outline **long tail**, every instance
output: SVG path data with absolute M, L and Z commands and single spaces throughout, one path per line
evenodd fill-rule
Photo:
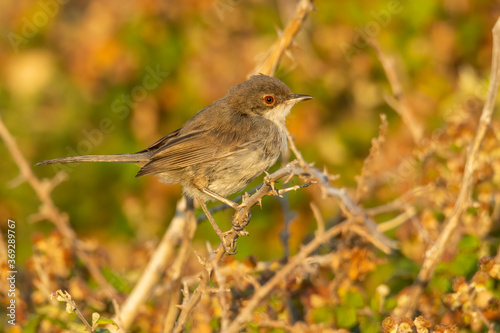
M 37 165 L 60 164 L 72 163 L 85 162 L 100 162 L 123 163 L 144 163 L 148 161 L 150 156 L 150 152 L 146 152 L 142 153 L 129 154 L 107 155 L 89 155 L 59 158 L 48 160 L 43 161 L 36 164 Z

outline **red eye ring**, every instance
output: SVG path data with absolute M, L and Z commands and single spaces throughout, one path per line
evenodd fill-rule
M 265 95 L 263 98 L 265 104 L 269 106 L 273 105 L 275 103 L 275 99 L 274 96 L 270 95 Z

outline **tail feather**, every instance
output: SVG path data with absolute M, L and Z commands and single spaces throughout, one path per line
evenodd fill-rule
M 100 162 L 123 163 L 144 163 L 148 161 L 150 154 L 148 153 L 137 153 L 133 154 L 129 154 L 107 155 L 90 155 L 78 156 L 59 158 L 48 160 L 42 161 L 36 164 L 37 165 L 62 164 L 84 162 Z

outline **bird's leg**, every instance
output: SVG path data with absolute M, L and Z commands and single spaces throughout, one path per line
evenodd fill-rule
M 234 244 L 227 244 L 226 238 L 227 232 L 222 232 L 222 231 L 219 227 L 210 213 L 206 205 L 202 200 L 198 199 L 198 202 L 207 218 L 210 222 L 214 230 L 220 239 L 223 246 L 225 250 L 228 254 L 236 254 L 236 252 L 232 251 Z
M 239 205 L 236 203 L 212 191 L 207 188 L 201 188 L 200 191 L 210 196 L 215 199 L 220 201 L 226 204 L 232 208 L 236 210 L 239 208 Z

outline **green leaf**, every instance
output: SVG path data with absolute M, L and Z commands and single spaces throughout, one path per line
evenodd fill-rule
M 480 239 L 472 235 L 465 235 L 461 240 L 459 244 L 459 251 L 462 252 L 473 252 L 479 249 L 481 243 Z
M 364 304 L 364 300 L 361 294 L 357 292 L 350 291 L 343 295 L 341 302 L 344 305 L 349 307 L 358 308 L 362 307 Z
M 97 320 L 96 324 L 99 325 L 105 325 L 110 324 L 116 327 L 117 328 L 119 328 L 116 322 L 115 322 L 111 319 L 105 317 L 101 317 Z
M 323 306 L 324 307 L 314 308 L 311 312 L 312 318 L 314 323 L 322 323 L 327 327 L 331 325 L 334 321 L 334 311 L 331 307 Z
M 357 324 L 356 311 L 354 308 L 345 306 L 340 306 L 335 309 L 335 321 L 338 327 L 345 328 L 350 328 Z

